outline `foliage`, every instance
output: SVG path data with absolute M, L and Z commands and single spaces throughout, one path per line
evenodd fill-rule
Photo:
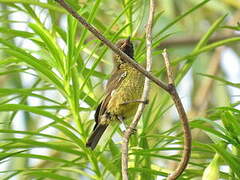
M 1 46 L 0 63 L 0 108 L 1 114 L 0 135 L 1 139 L 0 148 L 0 159 L 1 177 L 6 180 L 15 177 L 19 179 L 79 179 L 121 179 L 120 160 L 121 154 L 119 137 L 122 133 L 117 126 L 107 139 L 93 151 L 85 147 L 85 143 L 93 125 L 93 112 L 101 98 L 104 81 L 109 77 L 111 67 L 111 54 L 109 49 L 100 42 L 52 0 L 43 1 L 35 0 L 0 0 L 1 12 L 0 42 Z M 208 105 L 203 114 L 197 114 L 198 109 L 194 108 L 194 96 L 200 88 L 199 84 L 207 78 L 239 89 L 239 83 L 229 82 L 221 71 L 218 75 L 207 74 L 208 65 L 215 48 L 228 45 L 237 52 L 240 37 L 231 37 L 212 42 L 208 41 L 216 34 L 222 34 L 226 30 L 239 30 L 239 24 L 228 25 L 228 18 L 234 16 L 240 3 L 232 4 L 228 1 L 213 1 L 205 0 L 201 2 L 191 0 L 177 1 L 166 1 L 162 0 L 157 3 L 154 28 L 154 66 L 153 73 L 161 79 L 165 79 L 165 74 L 161 57 L 162 48 L 158 46 L 166 41 L 185 36 L 200 37 L 197 44 L 184 44 L 180 47 L 173 47 L 168 48 L 175 74 L 177 84 L 181 83 L 191 69 L 193 82 L 192 95 L 188 93 L 192 106 L 188 109 L 192 130 L 201 130 L 201 135 L 194 139 L 192 156 L 188 168 L 180 179 L 192 179 L 202 177 L 204 171 L 217 154 L 218 158 L 219 177 L 226 179 L 230 178 L 240 179 L 239 164 L 240 112 L 237 107 L 238 102 L 226 103 L 231 99 L 227 88 L 215 84 L 208 94 L 214 94 L 212 99 L 207 100 Z M 171 109 L 173 108 L 168 95 L 153 85 L 149 104 L 144 114 L 136 134 L 131 138 L 130 165 L 130 179 L 154 179 L 158 176 L 165 177 L 172 171 L 182 156 L 181 152 L 183 144 L 181 126 Z M 140 0 L 120 0 L 116 1 L 104 0 L 86 0 L 82 1 L 72 0 L 66 0 L 81 15 L 97 28 L 110 40 L 114 42 L 130 35 L 135 45 L 135 59 L 140 63 L 144 63 L 145 57 L 145 40 L 144 27 L 146 23 L 148 11 L 148 1 Z M 215 100 L 225 97 L 224 106 Z M 219 167 L 229 167 L 229 172 Z M 190 112 L 194 112 L 192 117 Z

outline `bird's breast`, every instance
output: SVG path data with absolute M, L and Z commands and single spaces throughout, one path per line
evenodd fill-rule
M 111 95 L 111 98 L 108 105 L 108 111 L 112 114 L 119 115 L 124 117 L 127 118 L 133 115 L 136 111 L 137 107 L 139 103 L 137 102 L 133 102 L 140 99 L 142 94 L 144 81 L 144 76 L 139 72 L 133 68 L 131 67 L 127 67 L 126 69 L 125 67 L 126 76 L 119 87 L 116 89 L 114 91 Z

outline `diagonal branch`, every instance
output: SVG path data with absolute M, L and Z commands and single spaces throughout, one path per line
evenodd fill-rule
M 168 89 L 167 85 L 156 77 L 152 75 L 148 72 L 141 66 L 131 58 L 123 52 L 112 43 L 108 40 L 94 27 L 90 24 L 74 10 L 67 4 L 66 4 L 64 0 L 55 0 L 74 17 L 87 29 L 91 32 L 100 40 L 111 49 L 112 49 L 112 51 L 119 55 L 124 61 L 129 63 L 130 64 L 136 69 L 150 79 L 155 83 L 162 88 L 167 91 Z
M 139 105 L 136 113 L 133 120 L 130 125 L 125 132 L 123 137 L 122 150 L 122 179 L 124 180 L 128 180 L 128 146 L 129 140 L 134 129 L 136 129 L 138 123 L 140 119 L 145 107 L 145 103 L 140 103 Z M 152 63 L 152 30 L 154 14 L 155 7 L 154 0 L 151 0 L 150 3 L 149 15 L 148 20 L 146 27 L 146 71 L 149 72 L 151 71 Z M 145 79 L 143 93 L 141 98 L 142 102 L 146 102 L 148 98 L 150 87 L 150 80 L 146 77 Z
M 188 162 L 190 158 L 191 152 L 191 131 L 189 127 L 187 115 L 186 114 L 180 98 L 176 90 L 173 79 L 172 70 L 170 66 L 170 65 L 166 49 L 164 49 L 163 56 L 165 64 L 167 71 L 168 81 L 169 91 L 168 91 L 172 98 L 174 102 L 180 118 L 182 122 L 183 126 L 184 136 L 184 146 L 183 155 L 181 160 L 177 168 L 173 173 L 168 176 L 167 180 L 174 180 L 178 178 L 183 172 L 187 166 Z

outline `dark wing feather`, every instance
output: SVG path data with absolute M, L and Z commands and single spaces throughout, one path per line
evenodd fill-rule
M 96 124 L 95 125 L 92 133 L 90 137 L 87 141 L 86 146 L 91 148 L 93 150 L 96 146 L 100 139 L 102 135 L 108 126 L 108 124 L 102 124 L 99 122 L 100 118 L 100 116 L 104 114 L 106 110 L 106 108 L 111 98 L 112 91 L 118 88 L 120 85 L 122 81 L 126 76 L 126 74 L 124 77 L 124 73 L 122 70 L 118 69 L 117 71 L 113 71 L 112 77 L 109 80 L 107 84 L 106 92 L 107 92 L 105 97 L 104 99 L 98 106 L 95 113 L 95 120 Z
M 95 130 L 98 124 L 98 119 L 101 107 L 102 103 L 102 101 L 98 106 L 94 115 L 95 122 L 95 126 L 94 126 L 93 130 Z
M 100 139 L 106 129 L 108 125 L 104 125 L 98 124 L 100 125 L 97 125 L 89 138 L 86 144 L 86 146 L 91 148 L 93 150 L 96 146 Z
M 105 113 L 106 109 L 107 106 L 111 98 L 111 94 L 113 90 L 117 89 L 120 85 L 122 81 L 125 77 L 123 75 L 124 71 L 120 70 L 121 69 L 117 69 L 112 72 L 112 75 L 107 84 L 106 89 L 106 94 L 103 100 L 98 106 L 95 113 L 95 119 L 96 125 L 95 123 L 94 129 L 96 128 L 99 122 L 99 117 Z
M 106 109 L 107 106 L 111 98 L 112 92 L 118 88 L 121 84 L 121 83 L 125 77 L 124 74 L 125 72 L 124 71 L 120 69 L 117 69 L 112 72 L 112 75 L 107 84 L 106 89 L 106 95 L 103 101 L 102 100 L 102 104 L 100 110 L 100 114 L 98 115 L 101 115 L 105 113 Z

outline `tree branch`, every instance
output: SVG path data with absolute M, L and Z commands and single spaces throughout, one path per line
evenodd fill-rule
M 169 91 L 168 91 L 172 98 L 174 102 L 180 118 L 182 122 L 183 126 L 184 138 L 184 146 L 183 155 L 181 160 L 177 168 L 173 173 L 168 176 L 167 180 L 174 180 L 178 178 L 180 176 L 187 166 L 188 162 L 190 158 L 191 152 L 191 131 L 189 127 L 187 115 L 186 114 L 180 98 L 176 90 L 173 79 L 172 70 L 170 66 L 170 64 L 166 50 L 165 48 L 163 53 L 162 53 L 167 71 L 168 81 Z
M 201 37 L 187 37 L 185 38 L 178 38 L 170 39 L 160 43 L 161 44 L 157 47 L 161 49 L 164 48 L 180 46 L 191 46 L 198 43 L 200 41 Z M 237 37 L 240 37 L 236 34 L 227 34 L 229 35 L 221 34 L 223 35 L 218 35 L 209 39 L 208 43 L 211 43 L 226 39 Z
M 167 85 L 156 77 L 152 75 L 148 72 L 141 66 L 135 61 L 123 52 L 112 43 L 108 40 L 94 27 L 90 24 L 74 10 L 67 4 L 66 4 L 64 0 L 55 0 L 74 17 L 87 29 L 106 45 L 115 53 L 119 55 L 124 61 L 129 63 L 130 64 L 136 69 L 150 79 L 155 83 L 162 88 L 167 91 L 168 89 Z
M 130 125 L 125 132 L 123 137 L 122 150 L 122 179 L 124 180 L 128 180 L 128 146 L 129 140 L 134 129 L 136 129 L 138 123 L 140 119 L 145 107 L 145 103 L 140 103 L 139 105 L 136 113 L 133 120 Z M 146 27 L 146 71 L 149 72 L 151 71 L 152 63 L 152 29 L 154 14 L 155 7 L 154 0 L 150 0 L 150 4 L 148 21 Z M 150 87 L 150 80 L 146 77 L 145 79 L 143 93 L 141 98 L 142 102 L 146 102 L 148 98 Z

